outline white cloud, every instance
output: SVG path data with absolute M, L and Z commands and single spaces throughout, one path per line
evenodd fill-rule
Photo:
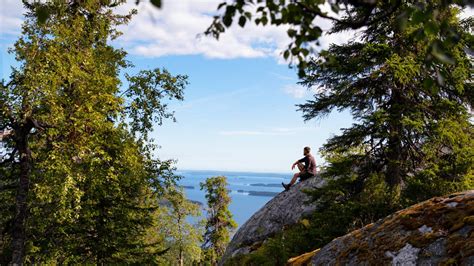
M 221 0 L 203 0 L 199 1 L 189 0 L 181 0 L 179 1 L 163 1 L 163 8 L 159 10 L 148 3 L 143 2 L 136 6 L 133 1 L 119 8 L 120 12 L 124 13 L 133 8 L 138 9 L 138 13 L 129 25 L 121 28 L 124 33 L 119 42 L 126 47 L 129 52 L 148 57 L 157 57 L 171 55 L 202 55 L 209 58 L 218 58 L 222 59 L 243 58 L 272 57 L 276 58 L 278 62 L 284 64 L 288 63 L 282 58 L 282 53 L 291 41 L 286 32 L 289 26 L 258 26 L 251 22 L 247 22 L 246 27 L 242 28 L 236 23 L 216 40 L 212 37 L 202 34 L 212 22 L 217 7 Z M 329 35 L 325 33 L 320 39 L 321 46 L 315 47 L 316 51 L 328 47 L 332 43 L 342 43 L 355 35 L 350 32 Z M 313 22 L 325 31 L 331 27 L 331 21 L 326 19 L 318 18 Z
M 143 0 L 137 7 L 134 1 L 130 0 L 125 4 L 118 7 L 117 12 L 123 14 L 134 8 L 138 9 L 138 14 L 132 20 L 130 24 L 120 28 L 125 34 L 117 40 L 117 44 L 124 47 L 129 53 L 149 57 L 157 57 L 171 55 L 202 55 L 209 58 L 219 58 L 223 59 L 242 58 L 272 57 L 277 58 L 278 62 L 284 64 L 288 63 L 283 58 L 281 53 L 286 48 L 290 41 L 286 33 L 287 26 L 268 26 L 264 27 L 258 26 L 249 21 L 244 29 L 236 25 L 229 29 L 217 40 L 202 34 L 211 23 L 217 7 L 222 0 L 181 0 L 177 1 L 169 0 L 163 1 L 163 9 L 158 9 Z M 8 35 L 18 35 L 21 30 L 22 14 L 24 10 L 20 0 L 0 0 L 0 34 L 4 37 Z M 325 34 L 319 39 L 320 47 L 314 47 L 316 51 L 327 47 L 332 43 L 340 44 L 355 36 L 354 30 L 330 35 Z M 331 20 L 318 18 L 313 22 L 325 31 L 331 27 Z M 473 8 L 468 8 L 460 15 L 463 17 L 472 16 Z
M 473 17 L 474 15 L 474 8 L 468 7 L 466 7 L 466 8 L 462 10 L 462 11 L 459 15 L 459 16 L 461 19 L 465 19 L 471 17 Z
M 238 26 L 233 27 L 222 34 L 219 40 L 202 34 L 211 23 L 216 9 L 221 0 L 205 0 L 201 1 L 185 0 L 178 1 L 164 1 L 163 7 L 160 11 L 148 3 L 142 3 L 136 7 L 132 1 L 121 7 L 119 11 L 124 13 L 133 8 L 138 8 L 138 13 L 129 25 L 121 28 L 124 34 L 119 40 L 131 53 L 151 57 L 156 57 L 170 55 L 203 55 L 210 58 L 220 58 L 224 59 L 237 58 L 251 58 L 272 56 L 275 50 L 284 48 L 289 41 L 285 27 L 258 27 L 250 23 L 243 29 Z
M 163 9 L 158 9 L 147 2 L 143 1 L 137 6 L 134 1 L 129 1 L 115 9 L 117 13 L 126 14 L 132 9 L 137 9 L 138 13 L 129 24 L 119 27 L 124 34 L 116 41 L 116 45 L 123 46 L 129 53 L 149 57 L 156 57 L 174 55 L 202 55 L 209 58 L 218 58 L 222 59 L 243 58 L 274 57 L 282 64 L 288 63 L 282 58 L 282 51 L 286 48 L 290 41 L 286 33 L 288 27 L 284 26 L 279 27 L 273 26 L 257 26 L 252 22 L 248 22 L 245 28 L 235 25 L 222 34 L 219 40 L 202 34 L 211 23 L 217 7 L 221 0 L 188 0 L 172 1 L 163 1 Z M 15 37 L 20 34 L 24 10 L 20 0 L 0 0 L 0 33 L 2 37 Z M 331 35 L 321 37 L 322 47 L 327 47 L 329 43 L 347 39 L 346 35 Z M 327 20 L 319 19 L 314 22 L 324 29 L 329 29 L 331 23 Z
M 283 91 L 294 98 L 299 99 L 306 97 L 309 93 L 308 89 L 300 85 L 294 84 L 288 84 L 283 87 Z
M 21 31 L 22 16 L 24 11 L 22 2 L 18 0 L 1 0 L 0 5 L 0 34 L 2 38 L 8 35 L 18 35 Z

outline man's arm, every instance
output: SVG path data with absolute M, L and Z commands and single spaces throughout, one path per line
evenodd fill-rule
M 308 164 L 306 162 L 306 157 L 302 157 L 304 158 L 300 159 L 293 163 L 292 168 L 291 166 L 292 171 L 296 165 L 300 163 L 305 162 L 305 167 L 306 169 Z

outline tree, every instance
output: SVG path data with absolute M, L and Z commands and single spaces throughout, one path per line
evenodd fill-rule
M 204 240 L 202 247 L 205 253 L 206 261 L 208 261 L 214 266 L 224 253 L 227 245 L 230 240 L 230 232 L 237 227 L 231 213 L 228 209 L 231 199 L 228 194 L 226 177 L 222 176 L 215 177 L 207 178 L 205 182 L 200 184 L 201 190 L 206 190 L 207 207 L 207 219 L 205 227 Z
M 345 30 L 358 29 L 368 26 L 373 26 L 384 21 L 386 17 L 397 15 L 397 27 L 413 26 L 419 29 L 427 28 L 426 32 L 422 30 L 413 33 L 427 42 L 430 51 L 426 58 L 428 62 L 435 61 L 450 61 L 449 50 L 456 45 L 455 38 L 443 38 L 449 35 L 457 36 L 456 28 L 452 28 L 437 17 L 438 12 L 452 6 L 456 6 L 462 8 L 468 5 L 472 6 L 472 2 L 463 0 L 443 1 L 432 1 L 414 0 L 410 1 L 392 0 L 378 0 L 374 1 L 360 0 L 284 0 L 280 1 L 264 0 L 233 0 L 235 1 L 223 2 L 218 5 L 218 10 L 223 10 L 221 14 L 215 16 L 214 21 L 206 31 L 206 34 L 211 35 L 217 38 L 236 21 L 242 27 L 253 20 L 257 25 L 289 26 L 287 33 L 292 40 L 283 54 L 284 59 L 291 58 L 298 66 L 300 76 L 304 75 L 308 63 L 313 55 L 317 54 L 316 49 L 319 44 L 318 40 L 324 33 L 322 28 L 315 22 L 318 17 L 331 20 L 334 24 L 333 28 L 328 31 L 328 33 Z
M 29 2 L 24 1 L 27 12 L 22 34 L 13 50 L 21 66 L 13 71 L 9 82 L 2 81 L 0 89 L 0 126 L 2 150 L 0 173 L 1 223 L 1 263 L 21 264 L 25 262 L 34 263 L 95 263 L 138 262 L 144 259 L 145 245 L 156 245 L 142 241 L 148 227 L 152 224 L 153 212 L 165 187 L 174 184 L 175 180 L 170 174 L 172 161 L 160 161 L 151 155 L 155 147 L 148 137 L 153 121 L 172 118 L 173 114 L 168 111 L 165 98 L 183 100 L 182 91 L 187 83 L 186 76 L 174 76 L 165 70 L 142 71 L 136 76 L 127 76 L 130 84 L 128 89 L 121 91 L 120 71 L 132 65 L 125 60 L 126 52 L 111 46 L 108 42 L 121 34 L 114 27 L 128 22 L 134 12 L 124 16 L 113 14 L 108 1 L 72 1 Z
M 161 225 L 160 229 L 167 239 L 166 244 L 170 249 L 162 259 L 168 262 L 175 261 L 177 265 L 191 265 L 201 260 L 201 253 L 200 244 L 202 241 L 202 229 L 199 223 L 193 224 L 189 221 L 189 218 L 193 218 L 197 221 L 197 217 L 201 216 L 201 210 L 199 205 L 188 200 L 185 196 L 183 190 L 179 188 L 180 189 L 171 189 L 166 193 L 164 210 L 159 218 Z
M 471 78 L 472 58 L 466 51 L 472 44 L 472 18 L 459 22 L 457 8 L 446 8 L 438 14 L 439 18 L 460 33 L 460 38 L 450 52 L 455 64 L 448 62 L 432 64 L 424 64 L 431 51 L 422 38 L 417 38 L 411 34 L 420 30 L 416 27 L 397 28 L 397 13 L 363 31 L 359 41 L 354 40 L 342 45 L 333 45 L 312 60 L 302 84 L 317 89 L 313 99 L 299 106 L 306 120 L 324 117 L 332 111 L 348 109 L 356 122 L 340 134 L 329 139 L 322 149 L 327 162 L 321 175 L 328 180 L 328 185 L 311 193 L 314 200 L 318 200 L 318 210 L 312 214 L 310 227 L 304 234 L 309 234 L 310 243 L 302 241 L 301 246 L 307 245 L 314 249 L 322 246 L 333 239 L 377 220 L 399 209 L 434 196 L 474 188 L 474 143 L 473 138 L 474 128 L 471 121 L 473 87 Z
M 473 24 L 472 17 L 460 22 L 457 16 L 459 10 L 451 7 L 438 10 L 437 19 L 448 28 L 453 28 L 458 39 L 448 53 L 451 60 L 426 63 L 433 51 L 424 38 L 413 33 L 432 29 L 413 25 L 400 28 L 397 20 L 403 8 L 361 32 L 360 37 L 341 45 L 334 45 L 309 60 L 305 75 L 300 82 L 315 91 L 314 99 L 298 106 L 306 120 L 323 118 L 333 111 L 349 110 L 356 122 L 349 128 L 343 129 L 342 133 L 329 139 L 321 151 L 327 162 L 320 174 L 328 181 L 327 185 L 309 193 L 317 203 L 318 209 L 308 218 L 308 226 L 295 225 L 268 240 L 257 251 L 234 260 L 238 264 L 273 264 L 281 263 L 270 255 L 277 254 L 291 257 L 323 246 L 335 238 L 382 218 L 399 209 L 431 197 L 474 188 L 474 128 L 472 124 L 472 108 L 473 94 L 472 73 L 473 61 L 468 49 L 473 46 L 472 30 Z M 282 247 L 280 243 L 291 243 Z
M 389 191 L 389 201 L 396 205 L 409 180 L 424 179 L 420 177 L 436 159 L 445 156 L 452 166 L 449 170 L 445 168 L 435 175 L 442 176 L 451 183 L 451 188 L 466 188 L 472 175 L 472 161 L 463 157 L 473 152 L 472 142 L 468 136 L 472 135 L 472 126 L 469 122 L 468 108 L 472 108 L 472 84 L 469 78 L 472 61 L 464 50 L 472 45 L 472 36 L 467 29 L 473 25 L 469 20 L 459 23 L 456 9 L 447 8 L 439 11 L 438 17 L 458 32 L 460 39 L 450 52 L 456 64 L 447 62 L 428 65 L 424 64 L 426 58 L 431 51 L 424 41 L 412 36 L 411 33 L 420 30 L 413 26 L 400 31 L 396 25 L 397 13 L 374 25 L 368 27 L 361 35 L 363 42 L 352 41 L 344 45 L 332 45 L 328 51 L 324 51 L 310 63 L 307 76 L 301 82 L 307 86 L 320 87 L 315 95 L 315 99 L 299 106 L 306 120 L 321 117 L 328 114 L 334 109 L 340 110 L 349 109 L 357 123 L 350 128 L 344 130 L 342 134 L 328 140 L 323 149 L 325 153 L 342 154 L 341 159 L 330 166 L 331 175 L 335 176 L 334 170 L 350 167 L 357 176 L 354 185 L 361 184 L 354 190 L 359 192 L 367 180 L 373 175 L 382 176 Z M 447 134 L 452 135 L 451 139 L 443 136 Z M 459 133 L 454 137 L 452 129 Z M 444 124 L 457 125 L 449 128 Z

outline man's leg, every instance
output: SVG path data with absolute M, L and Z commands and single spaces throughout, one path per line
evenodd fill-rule
M 294 175 L 292 179 L 289 184 L 290 186 L 294 184 L 294 182 L 295 184 L 298 178 L 301 173 L 298 173 L 294 174 Z
M 303 172 L 305 168 L 305 165 L 302 163 L 298 163 L 298 165 L 297 166 L 300 172 Z
M 286 189 L 284 190 L 289 190 L 290 187 L 294 184 L 295 184 L 298 178 L 303 172 L 305 169 L 305 165 L 301 163 L 298 163 L 297 166 L 300 172 L 295 174 L 294 175 L 292 179 L 289 184 L 284 184 L 282 181 L 282 186 Z
M 296 183 L 296 182 L 298 178 L 301 173 L 295 173 L 292 179 L 289 184 L 284 184 L 282 181 L 282 186 L 286 189 L 284 190 L 289 190 L 291 186 L 295 183 Z

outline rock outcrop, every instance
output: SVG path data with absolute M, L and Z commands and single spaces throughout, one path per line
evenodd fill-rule
M 265 240 L 278 232 L 282 231 L 287 226 L 297 223 L 306 215 L 312 212 L 316 208 L 315 204 L 305 203 L 310 199 L 304 191 L 322 187 L 326 181 L 317 176 L 307 180 L 297 183 L 288 191 L 281 192 L 266 204 L 258 211 L 244 224 L 238 230 L 229 244 L 221 262 L 222 265 L 228 259 L 240 254 L 247 254 L 251 252 Z
M 319 250 L 314 251 L 310 256 L 300 256 L 289 261 L 288 265 L 416 265 L 474 265 L 474 189 L 445 197 L 436 197 L 395 213 L 382 220 L 338 238 L 334 240 Z

